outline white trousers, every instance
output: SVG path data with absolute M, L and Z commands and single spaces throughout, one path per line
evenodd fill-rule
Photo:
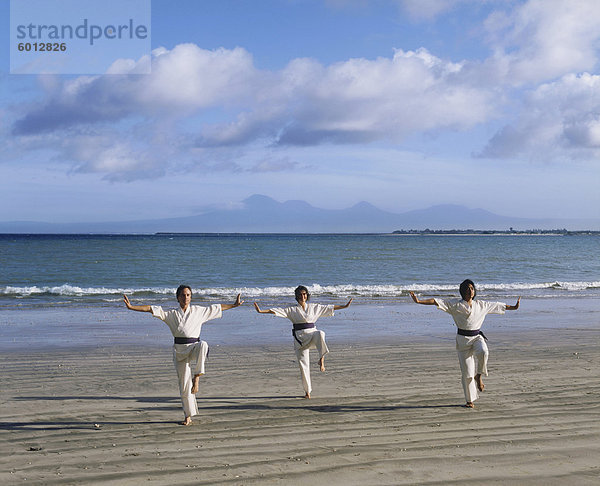
M 294 346 L 300 369 L 301 377 L 305 393 L 311 394 L 312 390 L 310 372 L 309 349 L 317 349 L 320 358 L 329 352 L 325 339 L 325 333 L 314 328 L 307 329 L 296 331 L 295 336 L 302 344 L 301 344 L 294 338 Z
M 193 375 L 205 373 L 205 363 L 208 352 L 208 344 L 204 341 L 200 341 L 192 344 L 174 344 L 173 349 L 173 358 L 178 378 L 180 394 L 182 402 L 185 417 L 191 417 L 199 413 L 195 394 L 191 393 Z
M 474 378 L 476 374 L 488 376 L 487 365 L 489 352 L 485 340 L 481 335 L 473 336 L 468 336 L 456 335 L 456 346 L 461 370 L 463 391 L 467 402 L 474 402 L 479 396 L 476 382 Z

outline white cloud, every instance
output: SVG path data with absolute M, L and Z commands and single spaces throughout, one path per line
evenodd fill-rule
M 15 125 L 16 134 L 38 133 L 85 124 L 112 122 L 136 116 L 162 116 L 180 118 L 195 115 L 208 108 L 221 107 L 240 112 L 235 121 L 224 125 L 207 126 L 203 135 L 205 144 L 245 143 L 261 136 L 276 138 L 279 131 L 289 133 L 289 126 L 308 135 L 314 135 L 314 142 L 327 138 L 334 141 L 344 141 L 355 135 L 364 134 L 365 139 L 400 139 L 409 133 L 443 127 L 464 127 L 483 121 L 488 115 L 491 100 L 487 90 L 472 86 L 460 79 L 461 64 L 444 61 L 434 56 L 425 49 L 410 51 L 397 50 L 392 58 L 352 59 L 325 67 L 311 59 L 296 59 L 278 73 L 260 72 L 254 66 L 250 55 L 243 49 L 208 51 L 187 43 L 168 51 L 156 51 L 152 75 L 83 77 L 67 82 L 40 107 L 27 112 Z
M 511 125 L 507 125 L 492 138 L 480 155 L 484 157 L 498 157 L 502 158 L 520 156 L 543 160 L 560 160 L 582 158 L 589 160 L 598 160 L 600 156 L 600 76 L 585 73 L 580 75 L 569 74 L 557 81 L 541 85 L 526 97 L 520 117 Z
M 472 85 L 466 77 L 461 77 L 462 64 L 444 61 L 434 56 L 425 49 L 414 51 L 397 50 L 392 58 L 355 59 L 324 66 L 311 59 L 295 59 L 277 74 L 277 82 L 272 84 L 271 97 L 262 99 L 252 112 L 242 112 L 233 123 L 213 128 L 214 136 L 208 133 L 204 144 L 248 142 L 248 137 L 260 136 L 273 138 L 277 144 L 310 145 L 324 142 L 345 143 L 384 140 L 400 141 L 409 134 L 445 128 L 464 129 L 487 120 L 495 108 L 491 91 Z
M 180 118 L 210 107 L 234 105 L 238 107 L 253 103 L 257 86 L 265 86 L 265 78 L 269 73 L 260 73 L 254 68 L 251 55 L 242 48 L 209 51 L 192 44 L 181 44 L 171 50 L 157 49 L 153 53 L 152 75 L 137 75 L 137 63 L 131 64 L 131 75 L 84 76 L 66 81 L 59 87 L 53 86 L 47 93 L 47 100 L 42 105 L 27 111 L 15 125 L 14 130 L 16 134 L 29 134 L 55 130 L 83 124 L 92 124 L 117 121 L 131 116 L 142 116 L 146 117 L 161 116 Z M 116 61 L 121 70 L 128 60 Z
M 43 77 L 44 100 L 34 105 L 24 105 L 12 128 L 15 141 L 25 150 L 41 144 L 57 152 L 57 158 L 72 160 L 77 170 L 112 174 L 117 178 L 153 177 L 182 167 L 216 171 L 233 170 L 275 171 L 297 167 L 292 163 L 252 160 L 241 163 L 232 151 L 258 144 L 264 147 L 362 143 L 381 141 L 399 144 L 413 135 L 470 129 L 506 117 L 509 110 L 517 111 L 479 154 L 486 157 L 511 157 L 516 155 L 554 157 L 552 150 L 564 158 L 581 156 L 597 150 L 600 136 L 597 79 L 593 74 L 576 74 L 597 67 L 597 48 L 600 37 L 600 4 L 593 0 L 531 0 L 517 3 L 500 1 L 490 3 L 498 8 L 485 23 L 493 53 L 485 62 L 455 61 L 440 58 L 427 49 L 396 50 L 392 57 L 353 58 L 327 66 L 308 58 L 294 59 L 278 71 L 260 70 L 254 64 L 252 55 L 243 48 L 207 50 L 190 43 L 153 50 L 151 75 L 135 74 L 148 59 L 117 61 L 111 69 L 120 72 L 129 68 L 131 75 L 86 76 L 64 81 L 54 77 Z M 457 6 L 461 1 L 404 1 L 403 6 L 422 18 L 431 18 Z M 523 96 L 523 86 L 531 91 Z
M 506 11 L 499 10 L 490 15 L 485 23 L 491 44 L 496 54 L 487 62 L 496 68 L 498 74 L 503 75 L 507 83 L 515 84 L 543 82 L 560 77 L 570 72 L 590 71 L 598 64 L 598 42 L 600 38 L 600 3 L 596 0 L 529 0 L 521 5 Z
M 24 138 L 64 132 L 76 139 L 67 144 L 87 146 L 92 138 L 108 130 L 119 134 L 119 140 L 132 136 L 135 124 L 140 123 L 152 133 L 136 135 L 147 147 L 142 152 L 154 153 L 157 146 L 156 134 L 163 132 L 160 141 L 176 145 L 169 150 L 172 158 L 191 146 L 208 148 L 246 145 L 262 139 L 264 144 L 311 145 L 325 142 L 344 143 L 379 140 L 399 141 L 413 133 L 444 128 L 463 129 L 485 121 L 495 107 L 489 91 L 473 85 L 461 75 L 462 65 L 437 58 L 425 49 L 414 51 L 397 50 L 392 58 L 352 59 L 327 66 L 310 59 L 295 59 L 278 72 L 260 71 L 253 64 L 251 55 L 243 49 L 207 51 L 191 44 L 183 44 L 171 50 L 160 49 L 153 52 L 154 62 L 151 75 L 80 77 L 57 85 L 49 83 L 46 102 L 27 109 L 13 127 L 13 133 Z M 103 172 L 129 172 L 152 165 L 138 162 L 133 149 L 115 151 L 92 144 L 95 158 L 78 150 L 66 149 L 69 157 L 79 161 L 82 169 Z M 177 128 L 177 123 L 190 117 L 200 121 L 199 133 L 186 138 Z M 213 109 L 223 110 L 233 120 L 227 123 L 214 123 L 208 113 Z M 157 162 L 164 171 L 164 162 Z
M 580 122 L 573 123 L 569 126 L 565 127 L 565 137 L 573 145 L 585 148 L 589 148 L 600 149 L 600 114 L 595 113 L 590 115 L 585 119 L 578 121 Z
M 151 75 L 146 79 L 141 79 L 138 84 L 139 90 L 137 100 L 140 106 L 156 108 L 170 112 L 174 110 L 180 111 L 195 110 L 218 105 L 240 105 L 251 102 L 255 91 L 254 87 L 265 82 L 265 73 L 261 73 L 254 67 L 252 57 L 246 50 L 239 47 L 231 50 L 221 48 L 214 51 L 203 49 L 193 44 L 180 44 L 170 51 L 163 49 L 156 51 Z

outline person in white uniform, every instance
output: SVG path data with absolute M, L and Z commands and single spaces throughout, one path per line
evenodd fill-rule
M 415 303 L 426 305 L 435 305 L 452 316 L 457 328 L 456 344 L 462 377 L 462 382 L 467 408 L 474 408 L 474 402 L 479 396 L 478 391 L 483 391 L 485 387 L 482 379 L 482 375 L 488 376 L 487 364 L 489 352 L 484 334 L 480 329 L 487 314 L 503 314 L 507 310 L 518 310 L 520 303 L 520 296 L 515 305 L 508 305 L 504 303 L 475 300 L 476 292 L 475 284 L 471 280 L 467 279 L 460 284 L 459 291 L 462 298 L 449 300 L 436 298 L 420 300 L 413 291 L 409 293 Z
M 207 321 L 222 317 L 222 311 L 240 306 L 243 302 L 239 293 L 234 304 L 214 304 L 207 307 L 191 305 L 192 291 L 188 285 L 180 285 L 175 293 L 180 308 L 164 311 L 161 306 L 139 305 L 132 305 L 126 295 L 122 297 L 128 309 L 141 312 L 148 312 L 160 319 L 168 325 L 174 337 L 173 358 L 178 377 L 180 392 L 185 418 L 181 425 L 192 425 L 191 417 L 199 413 L 195 395 L 198 391 L 199 379 L 205 372 L 205 363 L 209 348 L 207 343 L 199 338 L 202 325 Z
M 352 298 L 344 305 L 326 305 L 309 303 L 310 294 L 306 286 L 298 286 L 295 290 L 295 297 L 298 304 L 287 308 L 273 308 L 266 310 L 261 310 L 258 304 L 254 303 L 257 312 L 271 314 L 288 319 L 293 323 L 292 333 L 294 340 L 294 346 L 300 369 L 302 381 L 305 393 L 305 398 L 311 399 L 312 386 L 310 374 L 309 349 L 317 349 L 320 357 L 319 362 L 320 370 L 325 371 L 324 357 L 329 351 L 325 339 L 325 332 L 316 329 L 315 324 L 320 317 L 333 316 L 335 310 L 347 308 L 352 302 Z

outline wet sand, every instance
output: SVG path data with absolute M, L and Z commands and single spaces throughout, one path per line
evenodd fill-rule
M 328 341 L 332 353 L 326 358 L 327 372 L 320 373 L 313 353 L 313 399 L 305 401 L 291 343 L 285 346 L 239 347 L 212 346 L 206 376 L 202 378 L 198 398 L 200 413 L 189 428 L 177 424 L 183 418 L 169 346 L 83 348 L 74 350 L 3 352 L 1 356 L 0 395 L 0 484 L 165 484 L 268 484 L 388 485 L 411 484 L 501 484 L 506 485 L 599 484 L 600 472 L 600 330 L 589 328 L 564 331 L 554 329 L 497 334 L 490 343 L 489 377 L 474 410 L 465 409 L 459 371 L 451 334 L 442 339 L 410 337 L 408 342 L 400 336 L 379 344 L 349 345 Z

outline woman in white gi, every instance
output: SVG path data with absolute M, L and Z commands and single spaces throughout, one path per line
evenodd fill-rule
M 310 373 L 309 350 L 316 348 L 320 356 L 319 361 L 320 370 L 325 372 L 324 357 L 329 351 L 325 339 L 325 333 L 316 329 L 315 324 L 319 317 L 333 316 L 335 310 L 347 308 L 352 302 L 352 298 L 344 305 L 326 305 L 309 303 L 310 294 L 305 286 L 298 286 L 295 290 L 295 297 L 298 304 L 287 308 L 273 308 L 266 310 L 261 310 L 258 304 L 254 303 L 257 312 L 273 314 L 279 317 L 288 318 L 293 324 L 292 333 L 294 340 L 294 346 L 300 369 L 302 381 L 305 393 L 305 398 L 310 399 L 312 390 Z
M 460 284 L 459 291 L 462 299 L 448 300 L 436 298 L 419 300 L 413 292 L 409 292 L 415 303 L 427 305 L 435 305 L 452 316 L 457 327 L 456 345 L 462 376 L 462 382 L 467 408 L 474 408 L 474 401 L 478 399 L 478 391 L 484 391 L 484 385 L 481 376 L 488 375 L 487 367 L 488 355 L 488 350 L 485 336 L 480 329 L 487 314 L 503 314 L 507 310 L 518 310 L 520 302 L 520 296 L 517 300 L 516 304 L 511 306 L 504 303 L 475 300 L 476 292 L 475 284 L 471 280 L 467 279 Z
M 148 312 L 165 322 L 169 327 L 174 337 L 173 358 L 178 377 L 180 393 L 183 406 L 185 418 L 181 425 L 192 425 L 191 417 L 199 413 L 195 395 L 198 391 L 199 377 L 205 373 L 205 362 L 208 352 L 208 343 L 199 339 L 202 324 L 207 321 L 222 317 L 222 311 L 240 306 L 243 302 L 239 293 L 234 304 L 214 304 L 207 307 L 191 305 L 192 291 L 188 285 L 180 285 L 175 293 L 180 308 L 164 311 L 161 306 L 139 305 L 132 305 L 126 295 L 122 297 L 128 309 L 141 312 Z

